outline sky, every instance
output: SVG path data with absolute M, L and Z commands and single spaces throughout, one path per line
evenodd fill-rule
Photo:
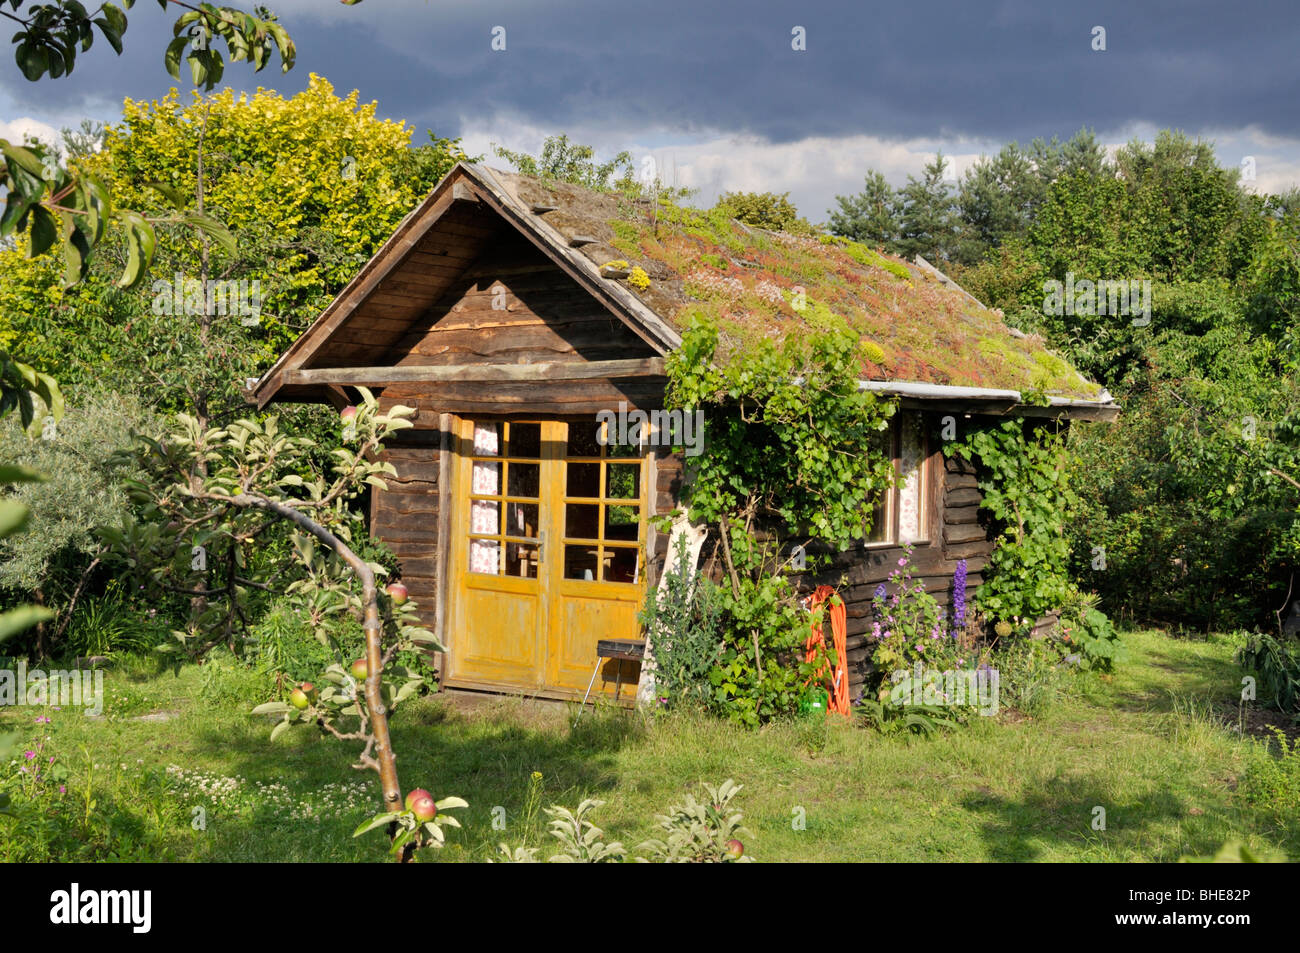
M 280 73 L 278 60 L 257 75 L 247 64 L 228 64 L 224 84 L 249 91 L 263 85 L 289 95 L 303 89 L 311 72 L 327 77 L 341 96 L 354 88 L 385 117 L 409 121 L 421 142 L 426 130 L 463 138 L 467 152 L 491 157 L 492 144 L 537 153 L 546 134 L 563 132 L 606 157 L 627 149 L 639 167 L 648 155 L 666 183 L 699 189 L 697 201 L 710 202 L 723 190 L 786 191 L 808 219 L 824 221 L 836 195 L 857 192 L 870 168 L 899 186 L 942 150 L 954 176 L 1009 141 L 1062 138 L 1088 127 L 1110 148 L 1172 127 L 1214 143 L 1222 164 L 1242 167 L 1256 191 L 1279 191 L 1300 183 L 1300 5 L 1294 0 L 1134 0 L 1070 3 L 1053 0 L 930 0 L 707 3 L 670 0 L 616 4 L 553 0 L 366 0 L 350 7 L 333 0 L 265 0 L 294 38 L 299 58 L 291 73 Z M 120 118 L 123 97 L 156 99 L 177 83 L 163 70 L 162 53 L 178 13 L 144 0 L 132 8 L 121 58 L 101 38 L 68 78 L 29 83 L 9 58 L 0 67 L 0 137 L 45 136 L 89 118 L 109 122 Z

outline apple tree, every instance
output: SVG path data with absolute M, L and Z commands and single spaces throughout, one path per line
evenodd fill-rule
M 359 521 L 352 505 L 366 485 L 386 489 L 385 479 L 396 471 L 380 458 L 386 438 L 409 426 L 412 409 L 399 405 L 381 413 L 371 392 L 359 387 L 364 401 L 342 413 L 343 438 L 326 473 L 315 464 L 314 441 L 281 432 L 277 417 L 239 420 L 225 427 L 204 429 L 194 417 L 179 414 L 175 428 L 161 440 L 141 435 L 133 461 L 146 476 L 127 485 L 137 514 L 122 527 L 101 529 L 111 560 L 132 572 L 158 594 L 175 593 L 203 600 L 203 610 L 162 649 L 178 658 L 196 659 L 222 643 L 238 651 L 247 635 L 252 590 L 281 590 L 292 598 L 323 641 L 334 646 L 336 659 L 315 681 L 296 686 L 285 700 L 260 705 L 254 713 L 280 716 L 271 739 L 295 723 L 312 723 L 335 738 L 363 744 L 355 768 L 375 770 L 380 777 L 384 810 L 370 827 L 387 824 L 396 854 L 405 861 L 416 847 L 442 844 L 442 826 L 455 826 L 455 818 L 402 802 L 387 715 L 420 688 L 422 676 L 393 662 L 399 653 L 416 648 L 445 651 L 433 633 L 419 624 L 415 603 L 399 582 L 380 590 L 384 568 L 359 556 L 354 545 Z M 325 623 L 345 614 L 357 619 L 365 636 L 365 655 L 347 665 Z M 252 548 L 290 553 L 286 565 L 252 557 Z M 438 810 L 465 805 L 457 797 L 435 802 Z

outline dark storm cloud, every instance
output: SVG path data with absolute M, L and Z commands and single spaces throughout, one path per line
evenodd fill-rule
M 238 88 L 268 85 L 289 94 L 301 88 L 312 71 L 380 103 L 382 113 L 453 134 L 473 118 L 512 117 L 545 127 L 653 127 L 755 134 L 778 142 L 818 135 L 866 134 L 890 138 L 965 136 L 999 140 L 1069 133 L 1086 124 L 1103 132 L 1138 122 L 1196 130 L 1254 125 L 1277 136 L 1300 137 L 1299 80 L 1294 65 L 1300 30 L 1294 0 L 1248 0 L 1227 5 L 1196 0 L 1073 4 L 1020 0 L 998 3 L 946 0 L 923 3 L 747 3 L 716 6 L 678 0 L 637 4 L 507 3 L 468 4 L 368 2 L 341 8 L 325 0 L 272 2 L 298 44 L 299 66 L 286 77 L 274 66 L 255 76 L 245 64 L 230 65 L 225 80 Z M 30 111 L 58 115 L 95 102 L 110 108 L 124 96 L 159 96 L 170 83 L 160 64 L 172 17 L 142 3 L 132 11 L 126 55 L 118 59 L 101 41 L 69 79 L 27 84 L 13 67 L 0 72 L 0 87 Z M 506 27 L 507 52 L 492 52 L 489 33 L 495 24 Z M 806 27 L 808 52 L 791 51 L 791 27 Z M 1106 52 L 1091 50 L 1093 26 L 1106 27 Z

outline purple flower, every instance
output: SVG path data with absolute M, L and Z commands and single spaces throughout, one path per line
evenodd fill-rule
M 66 793 L 66 786 L 60 784 L 59 789 L 59 793 L 62 794 Z
M 51 719 L 45 716 L 35 718 L 35 723 L 40 724 L 50 723 Z
M 886 596 L 886 587 L 883 582 L 875 589 L 874 598 L 877 600 L 884 600 Z
M 33 760 L 36 756 L 36 752 L 31 750 L 24 751 L 24 755 L 27 760 Z
M 954 638 L 957 630 L 964 628 L 966 617 L 967 571 L 967 561 L 963 559 L 957 563 L 954 579 L 953 617 L 954 627 Z
M 897 564 L 900 567 L 905 567 L 907 563 L 906 557 L 900 557 Z

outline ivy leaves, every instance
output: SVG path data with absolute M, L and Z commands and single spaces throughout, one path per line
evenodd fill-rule
M 258 17 L 233 8 L 201 3 L 182 14 L 173 26 L 173 39 L 164 52 L 164 64 L 172 77 L 179 79 L 182 58 L 187 62 L 193 83 L 210 91 L 223 77 L 225 60 L 212 44 L 217 38 L 225 42 L 230 62 L 248 61 L 260 72 L 278 52 L 284 73 L 293 67 L 297 52 L 287 32 L 268 11 L 258 7 Z M 123 8 L 131 9 L 135 0 L 122 0 L 122 7 L 107 1 L 92 13 L 78 0 L 66 0 L 29 6 L 23 16 L 24 0 L 7 0 L 14 13 L 9 15 L 24 27 L 14 36 L 16 64 L 30 82 L 48 76 L 53 80 L 72 73 L 78 53 L 88 51 L 99 34 L 119 56 L 129 21 Z M 172 0 L 158 0 L 159 5 L 165 12 Z
M 951 449 L 957 456 L 980 461 L 984 471 L 978 483 L 984 496 L 981 506 L 1005 527 L 976 598 L 981 608 L 995 619 L 1031 626 L 1038 617 L 1067 603 L 1073 593 L 1066 569 L 1070 546 L 1064 531 L 1070 511 L 1077 501 L 1068 484 L 1066 452 L 1061 435 L 1039 427 L 1027 434 L 1023 420 L 1011 419 L 990 428 L 976 430 Z
M 845 328 L 825 330 L 809 340 L 792 339 L 780 346 L 763 341 L 721 363 L 718 329 L 709 319 L 695 318 L 668 364 L 670 403 L 685 408 L 707 408 L 705 453 L 699 458 L 689 500 L 693 517 L 710 522 L 751 514 L 774 521 L 789 535 L 802 534 L 842 547 L 861 537 L 869 526 L 873 497 L 893 478 L 889 460 L 871 451 L 876 435 L 887 426 L 895 407 L 858 388 L 857 335 Z

